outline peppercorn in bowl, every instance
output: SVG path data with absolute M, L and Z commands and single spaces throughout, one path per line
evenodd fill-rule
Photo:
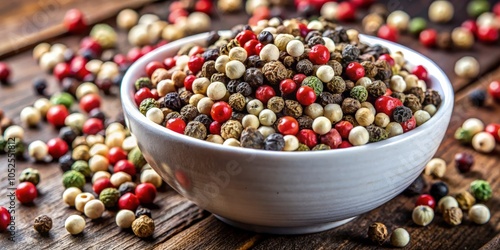
M 321 42 L 316 38 L 303 49 L 293 38 L 278 42 L 273 34 L 254 34 L 259 43 L 268 45 L 259 47 L 251 44 L 253 36 L 246 31 L 239 38 L 250 37 L 242 48 L 236 38 L 221 44 L 220 55 L 214 51 L 205 53 L 205 63 L 198 58 L 174 57 L 179 50 L 196 54 L 218 35 L 204 33 L 172 42 L 146 55 L 131 66 L 124 78 L 121 89 L 122 104 L 127 124 L 134 135 L 146 160 L 172 188 L 201 207 L 213 213 L 221 220 L 234 226 L 259 232 L 283 234 L 297 234 L 317 232 L 341 225 L 383 204 L 401 192 L 415 180 L 436 151 L 447 129 L 453 106 L 453 89 L 445 74 L 429 59 L 414 51 L 397 44 L 369 36 L 359 35 L 360 41 L 386 62 L 381 63 L 381 72 L 365 78 L 370 65 L 358 66 L 363 63 L 355 47 L 344 53 L 348 45 L 325 39 Z M 405 60 L 414 70 L 412 75 L 399 67 L 391 67 L 389 63 L 402 64 Z M 164 69 L 175 65 L 188 68 L 187 73 Z M 393 59 L 385 50 L 393 52 L 400 51 L 402 56 Z M 411 77 L 428 77 L 427 85 Z M 259 50 L 259 59 L 247 56 Z M 222 36 L 232 37 L 232 32 L 218 32 Z M 406 81 L 417 89 L 406 90 Z M 186 50 L 186 43 L 199 45 Z M 287 58 L 284 52 L 302 59 Z M 330 60 L 345 60 L 352 62 L 335 63 Z M 281 97 L 283 102 L 269 103 Z M 334 53 L 339 47 L 344 47 L 339 53 Z M 386 77 L 384 81 L 376 81 L 380 77 Z M 296 77 L 298 68 L 302 75 Z

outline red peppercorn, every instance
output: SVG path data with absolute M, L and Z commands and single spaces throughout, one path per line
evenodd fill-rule
M 263 85 L 258 87 L 255 93 L 255 97 L 263 103 L 266 104 L 272 97 L 276 96 L 276 94 L 274 90 L 271 86 L 267 85 Z
M 292 79 L 294 79 L 292 80 L 296 82 L 295 83 L 300 85 L 307 76 L 304 74 L 295 74 Z
M 140 203 L 140 202 L 136 195 L 131 193 L 127 193 L 125 194 L 119 198 L 118 205 L 119 209 L 125 209 L 129 210 L 134 211 L 139 207 Z
M 145 45 L 147 46 L 143 46 L 141 49 L 141 53 L 142 55 L 146 55 L 147 54 L 155 49 L 155 47 L 151 45 Z
M 100 55 L 102 52 L 102 47 L 94 38 L 90 37 L 85 37 L 81 40 L 80 45 L 80 49 L 88 49 L 94 53 L 96 55 Z
M 493 6 L 492 11 L 497 17 L 500 16 L 500 2 L 498 3 L 497 3 Z
M 466 29 L 470 31 L 472 34 L 477 35 L 478 28 L 476 23 L 475 20 L 465 20 L 461 25 L 461 27 Z
M 211 116 L 213 120 L 222 123 L 230 119 L 232 115 L 232 110 L 231 106 L 227 103 L 223 101 L 220 101 L 212 105 L 211 112 Z
M 110 179 L 108 178 L 101 178 L 97 180 L 93 183 L 92 189 L 98 196 L 102 191 L 103 190 L 107 188 L 111 188 L 114 187 L 110 181 Z
M 283 96 L 286 95 L 292 94 L 297 88 L 297 84 L 301 84 L 300 83 L 296 83 L 296 81 L 290 79 L 286 79 L 281 81 L 279 87 L 281 92 Z
M 298 26 L 300 33 L 301 37 L 306 37 L 309 32 L 309 29 L 306 27 L 308 26 L 303 23 L 299 23 Z
M 69 113 L 67 109 L 64 105 L 56 105 L 51 107 L 50 107 L 48 111 L 47 112 L 46 117 L 49 123 L 51 123 L 53 126 L 58 127 L 64 126 L 66 117 L 70 114 Z
M 188 54 L 189 56 L 202 55 L 205 51 L 205 49 L 201 46 L 195 45 L 197 46 L 193 46 L 189 51 Z
M 437 34 L 436 30 L 432 29 L 425 29 L 420 33 L 419 38 L 420 43 L 426 47 L 434 47 L 436 44 L 437 38 Z
M 139 104 L 145 99 L 150 98 L 154 98 L 154 95 L 152 94 L 150 89 L 146 87 L 144 87 L 140 89 L 134 94 L 134 99 L 137 105 L 141 105 Z
M 114 165 L 121 160 L 125 160 L 127 159 L 127 155 L 126 151 L 119 147 L 111 147 L 113 148 L 109 149 L 107 156 L 108 160 L 111 165 Z
M 419 79 L 425 81 L 429 80 L 428 79 L 428 73 L 424 66 L 420 65 L 418 65 L 413 68 L 412 73 L 413 74 Z
M 342 141 L 342 143 L 337 147 L 340 148 L 347 148 L 352 147 L 352 144 L 348 142 L 350 141 L 345 140 L 346 141 Z
M 259 55 L 261 51 L 264 46 L 263 44 L 259 42 L 259 44 L 258 42 L 255 46 L 255 51 L 256 55 Z
M 500 81 L 492 81 L 488 86 L 488 92 L 493 99 L 498 102 L 500 102 Z
M 257 40 L 257 37 L 255 33 L 250 30 L 244 30 L 242 31 L 236 35 L 236 39 L 240 45 L 243 45 L 247 42 L 251 40 Z
M 485 128 L 485 132 L 491 133 L 490 134 L 494 137 L 497 142 L 500 142 L 500 124 L 492 123 L 490 124 L 488 124 Z
M 16 196 L 19 201 L 23 204 L 31 203 L 37 198 L 38 194 L 37 190 L 34 184 L 30 182 L 22 182 L 17 186 L 16 191 Z
M 173 118 L 169 119 L 166 123 L 166 128 L 167 128 L 181 134 L 184 134 L 185 126 L 186 128 L 186 123 L 179 117 L 177 118 Z
M 325 134 L 320 136 L 320 142 L 323 144 L 330 146 L 331 149 L 336 149 L 342 142 L 342 138 L 338 131 L 336 129 L 332 128 L 329 132 Z
M 392 113 L 395 108 L 403 105 L 401 101 L 401 100 L 398 99 L 393 97 L 387 96 L 381 96 L 375 100 L 375 108 L 377 112 L 381 112 L 384 113 L 390 117 L 392 117 Z
M 189 60 L 187 65 L 190 71 L 194 73 L 192 74 L 196 74 L 202 69 L 204 62 L 204 61 L 203 57 L 199 56 L 191 56 Z
M 189 75 L 185 77 L 184 82 L 184 86 L 188 91 L 192 91 L 192 85 L 194 81 L 196 78 L 197 77 L 193 75 Z
M 365 76 L 365 72 L 364 68 L 360 63 L 356 62 L 352 62 L 350 63 L 349 63 L 346 69 L 346 74 L 351 80 L 356 81 Z
M 288 116 L 283 116 L 285 117 L 281 117 L 278 121 L 277 128 L 280 133 L 284 135 L 293 135 L 297 134 L 299 130 L 299 126 L 298 122 L 294 117 Z
M 380 38 L 394 42 L 397 42 L 399 35 L 398 30 L 390 26 L 386 25 L 382 25 L 379 29 L 377 33 L 377 36 Z
M 151 77 L 151 76 L 155 70 L 160 68 L 164 68 L 164 64 L 158 61 L 153 61 L 149 63 L 148 63 L 145 68 L 147 74 Z
M 68 77 L 71 77 L 72 75 L 71 69 L 69 64 L 64 62 L 57 63 L 53 70 L 53 75 L 60 83 L 64 78 Z
M 100 131 L 104 129 L 104 125 L 102 120 L 97 118 L 91 118 L 84 122 L 82 129 L 83 133 L 89 135 L 94 135 L 98 133 Z
M 210 124 L 209 129 L 210 134 L 214 134 L 219 135 L 221 134 L 221 129 L 222 123 L 216 122 L 218 121 L 214 121 Z
M 436 206 L 434 198 L 430 195 L 426 194 L 423 194 L 419 196 L 415 204 L 415 206 L 418 206 L 423 205 L 428 206 L 434 210 L 435 204 Z
M 493 27 L 487 26 L 481 26 L 483 27 L 479 27 L 477 32 L 477 36 L 480 41 L 487 43 L 493 43 L 497 41 L 499 36 L 498 30 Z
M 335 124 L 335 129 L 339 132 L 340 136 L 344 139 L 348 139 L 349 134 L 353 127 L 353 125 L 348 121 L 341 121 Z
M 113 58 L 113 63 L 114 61 L 117 65 L 121 66 L 129 63 L 129 62 L 126 56 L 122 54 L 116 54 Z
M 165 69 L 169 70 L 169 69 L 173 68 L 176 64 L 176 59 L 171 57 L 167 58 L 163 61 L 163 63 L 165 67 Z
M 249 56 L 253 55 L 257 55 L 256 50 L 255 48 L 257 44 L 259 44 L 258 40 L 249 40 L 244 44 L 244 48 Z
M 395 60 L 388 54 L 383 54 L 377 59 L 380 60 L 387 61 L 391 67 L 395 66 Z
M 53 138 L 47 142 L 48 152 L 54 159 L 58 159 L 59 158 L 68 152 L 68 146 L 66 142 L 60 138 Z
M 5 231 L 8 227 L 11 222 L 11 215 L 8 210 L 4 207 L 0 206 L 0 232 Z
M 80 10 L 76 9 L 71 9 L 66 12 L 66 13 L 64 17 L 63 22 L 64 25 L 69 32 L 75 33 L 79 33 L 83 32 L 87 28 L 87 24 L 83 14 Z
M 181 1 L 174 1 L 170 4 L 169 9 L 169 11 L 172 12 L 178 9 L 184 9 L 185 7 L 185 3 Z
M 350 0 L 351 3 L 358 7 L 364 7 L 362 8 L 368 7 L 376 1 L 374 0 Z
M 115 164 L 113 169 L 114 173 L 120 172 L 124 172 L 130 175 L 131 176 L 135 176 L 136 174 L 136 169 L 133 163 L 125 159 L 121 160 L 120 160 Z
M 135 62 L 136 61 L 143 56 L 143 54 L 141 48 L 137 47 L 135 47 L 131 49 L 127 52 L 127 60 L 131 62 Z
M 410 119 L 402 123 L 400 123 L 403 129 L 404 134 L 405 133 L 416 128 L 416 120 L 414 116 L 413 115 Z
M 466 173 L 470 171 L 474 163 L 474 156 L 468 153 L 464 152 L 462 153 L 457 153 L 454 158 L 456 168 L 457 168 L 459 172 L 464 173 Z
M 185 10 L 180 8 L 178 9 L 174 9 L 176 10 L 171 11 L 168 17 L 168 22 L 175 24 L 180 18 L 181 17 L 186 17 L 190 14 Z
M 265 19 L 269 19 L 271 15 L 269 8 L 266 6 L 265 6 L 262 5 L 255 8 L 253 14 L 253 18 L 254 18 L 258 21 Z
M 330 53 L 327 47 L 321 44 L 317 44 L 312 47 L 308 55 L 311 62 L 317 65 L 321 65 L 325 64 L 329 61 L 330 57 Z
M 297 101 L 304 106 L 306 106 L 310 105 L 316 101 L 316 94 L 313 88 L 312 88 L 308 86 L 302 86 L 297 90 L 296 97 Z
M 93 109 L 95 108 L 99 108 L 101 104 L 101 100 L 99 95 L 95 94 L 87 94 L 80 99 L 79 103 L 80 109 L 88 113 Z
M 0 82 L 8 82 L 10 74 L 11 71 L 9 65 L 3 62 L 0 62 Z
M 154 201 L 156 197 L 157 191 L 156 187 L 154 185 L 150 183 L 144 183 L 137 185 L 137 186 L 135 190 L 135 194 L 139 200 L 141 204 L 152 204 Z
M 75 78 L 79 80 L 83 80 L 86 76 L 90 74 L 90 73 L 86 68 L 87 60 L 83 57 L 79 56 L 75 56 L 71 61 L 70 66 L 71 72 L 74 76 Z
M 303 129 L 298 132 L 297 136 L 296 136 L 300 143 L 302 143 L 306 145 L 310 148 L 312 148 L 317 145 L 318 141 L 317 135 L 316 134 L 313 130 L 309 129 Z
M 198 12 L 202 12 L 208 15 L 210 15 L 212 11 L 212 7 L 213 7 L 212 1 L 208 0 L 200 0 L 196 1 L 194 9 Z
M 317 10 L 320 10 L 323 5 L 327 2 L 329 2 L 329 0 L 308 0 L 310 4 L 314 6 Z
M 354 20 L 355 18 L 356 12 L 356 8 L 352 3 L 348 2 L 340 2 L 337 8 L 337 19 L 340 21 L 347 21 Z

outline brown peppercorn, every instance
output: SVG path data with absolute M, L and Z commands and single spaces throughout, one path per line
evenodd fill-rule
M 230 80 L 224 73 L 213 73 L 210 79 L 211 82 L 221 82 L 225 84 L 227 84 L 231 81 Z
M 422 109 L 422 106 L 418 97 L 412 94 L 407 94 L 404 100 L 404 105 L 412 110 L 412 113 L 414 113 L 417 111 Z
M 331 66 L 333 68 L 334 72 L 334 73 L 336 76 L 340 76 L 341 75 L 343 70 L 342 65 L 341 63 L 335 60 L 329 60 L 327 63 L 327 65 Z
M 469 210 L 476 202 L 476 201 L 473 195 L 467 191 L 464 191 L 456 195 L 456 197 L 455 197 L 459 205 L 462 210 Z
M 372 125 L 367 126 L 366 129 L 368 131 L 369 135 L 369 142 L 377 142 L 388 138 L 388 133 L 385 129 L 378 126 L 372 124 Z
M 141 238 L 144 238 L 149 237 L 153 235 L 155 229 L 155 225 L 153 219 L 145 215 L 143 215 L 133 221 L 132 225 L 132 229 L 135 235 Z
M 359 124 L 353 115 L 344 115 L 342 119 L 342 120 L 350 122 L 354 127 L 358 126 Z
M 177 88 L 184 87 L 184 81 L 186 77 L 186 73 L 182 71 L 178 70 L 179 71 L 175 71 L 172 75 L 172 80 L 174 84 Z
M 355 83 L 353 81 L 349 80 L 345 80 L 346 87 L 346 91 L 348 91 L 352 90 L 352 89 L 355 85 Z
M 359 101 L 353 98 L 352 98 L 349 97 L 344 99 L 341 106 L 342 106 L 342 110 L 344 114 L 354 114 L 360 107 L 361 109 L 361 105 Z
M 245 109 L 246 103 L 245 97 L 240 93 L 236 93 L 231 95 L 230 94 L 228 104 L 230 105 L 232 109 L 238 111 L 242 111 Z
M 283 98 L 278 96 L 275 96 L 270 99 L 269 100 L 266 107 L 275 113 L 280 113 L 283 109 L 285 105 L 285 102 Z
M 266 63 L 262 69 L 263 73 L 265 77 L 269 82 L 270 84 L 275 85 L 279 84 L 280 82 L 288 77 L 289 73 L 285 66 L 280 62 L 278 61 L 272 61 L 267 63 Z
M 247 66 L 250 67 L 258 68 L 262 68 L 265 63 L 266 62 L 262 60 L 259 55 L 252 55 L 247 58 Z
M 364 67 L 365 71 L 365 76 L 370 78 L 374 78 L 378 73 L 378 69 L 373 62 L 369 61 L 364 61 L 360 64 Z
M 450 207 L 452 208 L 445 209 L 443 213 L 443 218 L 446 223 L 453 226 L 460 225 L 462 221 L 463 215 L 462 211 L 460 208 L 456 207 Z
M 182 118 L 181 114 L 178 112 L 174 111 L 169 113 L 165 116 L 165 121 L 167 121 L 174 118 L 180 118 L 178 117 Z
M 376 80 L 371 83 L 373 84 L 368 85 L 366 88 L 369 94 L 374 97 L 379 97 L 385 94 L 387 90 L 386 84 L 383 82 L 379 80 Z
M 296 70 L 298 73 L 302 73 L 306 75 L 311 75 L 313 72 L 313 64 L 310 60 L 306 59 L 303 59 L 299 61 L 296 66 Z M 306 54 L 305 52 L 304 54 Z
M 182 105 L 186 105 L 190 103 L 189 102 L 190 98 L 195 94 L 193 92 L 186 90 L 184 90 L 179 93 L 179 97 L 182 103 Z
M 218 73 L 215 67 L 215 61 L 211 60 L 209 61 L 207 61 L 203 64 L 201 72 L 201 76 L 209 79 L 211 78 L 213 74 Z
M 199 113 L 197 107 L 196 107 L 192 105 L 188 104 L 183 107 L 182 107 L 180 112 L 181 116 L 184 121 L 188 122 L 194 119 Z
M 230 138 L 239 139 L 243 128 L 242 124 L 238 121 L 234 120 L 229 120 L 222 124 L 221 129 L 221 136 L 226 140 Z
M 449 32 L 443 31 L 438 34 L 436 40 L 436 46 L 440 49 L 447 50 L 452 48 L 452 40 L 451 33 Z
M 375 66 L 376 66 L 378 71 L 377 76 L 376 78 L 380 80 L 387 80 L 391 78 L 392 76 L 392 70 L 390 65 L 387 61 L 383 60 L 378 60 L 375 62 Z
M 153 85 L 154 86 L 155 86 L 162 80 L 168 79 L 169 73 L 166 69 L 160 68 L 159 68 L 155 70 L 151 76 L 151 81 Z
M 418 87 L 413 87 L 407 91 L 407 94 L 412 94 L 419 98 L 420 103 L 424 102 L 425 98 L 425 93 L 422 88 Z
M 377 222 L 375 222 L 369 226 L 368 233 L 368 237 L 375 243 L 379 243 L 377 244 L 382 245 L 386 240 L 388 236 L 388 232 L 386 227 L 383 223 Z
M 86 145 L 78 145 L 72 152 L 72 158 L 75 160 L 81 160 L 88 161 L 90 158 L 89 147 Z
M 397 98 L 398 99 L 403 103 L 405 102 L 406 96 L 404 93 L 400 92 L 392 92 L 391 97 Z
M 288 68 L 293 68 L 295 63 L 296 63 L 296 61 L 294 57 L 290 56 L 287 56 L 283 58 L 283 64 Z
M 37 217 L 36 217 L 34 221 L 34 229 L 41 234 L 45 234 L 49 232 L 51 230 L 52 226 L 52 219 L 46 215 L 42 215 Z
M 233 112 L 231 116 L 231 119 L 234 120 L 235 120 L 241 123 L 243 118 L 246 114 L 237 112 Z
M 209 127 L 212 122 L 213 122 L 211 118 L 208 115 L 204 114 L 199 114 L 198 116 L 194 118 L 194 121 L 197 121 L 202 123 L 206 127 L 207 131 L 209 131 Z
M 425 106 L 431 104 L 437 107 L 439 106 L 442 100 L 440 94 L 436 91 L 432 89 L 427 89 L 426 94 L 425 92 L 425 97 L 423 105 Z
M 339 94 L 335 94 L 335 95 L 328 92 L 323 92 L 319 95 L 318 100 L 319 104 L 323 106 L 325 106 L 329 104 L 333 104 L 336 103 L 338 104 L 342 102 L 342 96 Z
M 285 103 L 284 114 L 292 117 L 297 118 L 302 115 L 303 111 L 303 109 L 300 103 L 296 101 L 292 100 L 286 100 Z
M 242 131 L 240 141 L 241 147 L 257 149 L 263 149 L 264 147 L 264 141 L 265 139 L 261 132 L 259 131 L 255 128 L 251 127 L 247 127 Z
M 235 47 L 239 47 L 239 44 L 236 39 L 233 39 L 229 41 L 230 42 L 226 44 L 221 46 L 219 50 L 219 54 L 222 55 L 229 55 L 229 51 L 233 48 Z
M 334 76 L 332 80 L 326 83 L 326 86 L 329 91 L 333 94 L 342 94 L 346 89 L 346 84 L 342 77 L 341 77 L 337 75 L 335 76 Z
M 305 129 L 312 129 L 312 125 L 314 121 L 315 120 L 306 115 L 303 115 L 299 117 L 298 116 L 297 121 L 299 125 L 299 128 L 300 130 Z
M 195 121 L 190 121 L 186 126 L 184 132 L 185 135 L 195 138 L 203 140 L 206 138 L 207 134 L 207 130 L 205 126 L 201 122 Z

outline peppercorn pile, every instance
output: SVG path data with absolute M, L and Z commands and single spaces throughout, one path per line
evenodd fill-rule
M 282 21 L 274 18 L 257 26 L 234 27 L 232 37 L 220 37 L 217 32 L 212 32 L 207 39 L 207 48 L 187 44 L 176 57 L 164 59 L 175 62 L 162 68 L 158 62 L 150 62 L 146 68 L 149 77 L 140 78 L 135 82 L 136 92 L 134 97 L 139 109 L 148 119 L 169 129 L 195 138 L 221 144 L 277 151 L 323 150 L 350 147 L 378 141 L 407 132 L 429 120 L 442 102 L 438 92 L 427 88 L 428 75 L 423 65 L 411 66 L 406 62 L 402 54 L 397 52 L 390 54 L 387 49 L 377 45 L 369 46 L 359 42 L 358 33 L 322 19 L 308 22 L 296 19 Z

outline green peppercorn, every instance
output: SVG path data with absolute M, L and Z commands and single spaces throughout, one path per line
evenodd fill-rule
M 479 16 L 485 12 L 488 12 L 490 9 L 490 5 L 488 1 L 482 0 L 472 0 L 474 1 L 470 1 L 467 6 L 467 11 L 468 15 L 474 18 L 478 17 Z
M 51 103 L 55 105 L 61 104 L 65 106 L 65 107 L 69 109 L 75 101 L 72 95 L 68 93 L 64 92 L 60 93 L 58 93 L 53 95 L 50 100 Z
M 159 108 L 160 106 L 159 102 L 152 98 L 146 98 L 140 103 L 140 107 L 139 108 L 140 112 L 144 115 L 146 114 L 148 110 L 154 107 Z
M 369 142 L 375 142 L 383 140 L 388 138 L 389 133 L 385 129 L 378 126 L 372 125 L 370 125 L 366 127 L 367 132 L 368 130 L 369 138 Z
M 474 180 L 470 185 L 470 191 L 473 196 L 478 200 L 481 201 L 485 201 L 489 200 L 492 196 L 492 190 L 490 185 L 487 181 L 483 180 Z
M 420 17 L 416 17 L 412 19 L 411 20 L 409 24 L 408 29 L 408 30 L 411 34 L 416 35 L 417 35 L 427 27 L 427 22 L 424 18 Z
M 473 135 L 468 130 L 464 129 L 461 127 L 459 127 L 455 132 L 454 137 L 460 142 L 464 144 L 468 144 L 472 142 L 472 139 Z
M 150 89 L 154 86 L 153 85 L 150 79 L 151 78 L 145 77 L 140 77 L 142 78 L 137 79 L 135 83 L 135 87 L 137 91 L 138 90 L 144 87 Z
M 74 162 L 71 167 L 72 170 L 79 172 L 82 174 L 86 177 L 90 177 L 91 174 L 91 170 L 87 161 L 79 160 L 78 160 Z
M 363 86 L 356 86 L 352 88 L 350 92 L 350 96 L 355 99 L 357 99 L 360 103 L 366 101 L 368 96 L 368 92 L 366 88 Z
M 38 170 L 31 168 L 27 168 L 21 172 L 19 179 L 19 182 L 30 182 L 34 184 L 35 186 L 39 183 L 40 179 L 40 175 Z
M 307 145 L 300 143 L 299 144 L 299 145 L 297 149 L 295 150 L 298 151 L 310 151 L 309 147 Z
M 325 150 L 330 150 L 331 148 L 331 147 L 325 144 L 317 144 L 316 146 L 312 148 L 312 151 Z
M 141 151 L 137 146 L 128 153 L 128 160 L 134 164 L 135 165 L 136 169 L 141 170 L 143 166 L 147 163 Z
M 304 79 L 302 82 L 302 86 L 308 86 L 314 89 L 316 96 L 319 96 L 323 90 L 323 83 L 318 77 L 314 76 L 309 76 L 305 78 Z
M 63 184 L 65 188 L 74 187 L 76 187 L 82 190 L 85 184 L 85 176 L 79 172 L 74 170 L 71 170 L 66 172 L 63 175 Z
M 120 197 L 120 192 L 115 188 L 104 188 L 106 189 L 102 190 L 99 196 L 99 200 L 104 204 L 106 208 L 109 208 L 114 207 L 117 203 Z

